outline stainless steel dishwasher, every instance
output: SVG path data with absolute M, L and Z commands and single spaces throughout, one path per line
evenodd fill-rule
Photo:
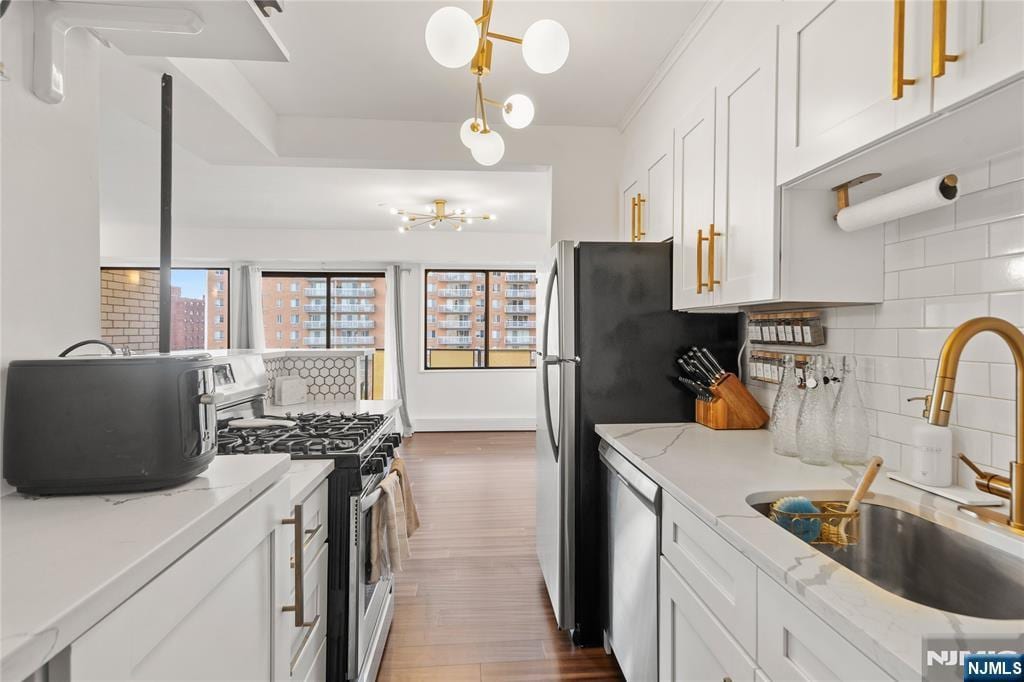
M 657 565 L 659 552 L 660 488 L 603 440 L 599 447 L 600 458 L 606 469 L 609 611 L 606 634 L 607 643 L 614 654 L 626 679 L 631 682 L 647 682 L 657 679 L 658 661 Z

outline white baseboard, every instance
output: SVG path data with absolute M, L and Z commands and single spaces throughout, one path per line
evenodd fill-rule
M 457 418 L 453 419 L 439 418 L 414 419 L 414 431 L 429 432 L 488 431 L 532 431 L 536 429 L 536 420 L 532 418 L 482 418 Z

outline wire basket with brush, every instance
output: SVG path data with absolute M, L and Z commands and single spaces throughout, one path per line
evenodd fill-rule
M 859 537 L 859 506 L 883 463 L 881 457 L 873 457 L 868 463 L 862 479 L 848 502 L 834 501 L 814 502 L 804 497 L 784 497 L 771 504 L 769 518 L 773 521 L 809 544 L 844 546 L 856 544 Z

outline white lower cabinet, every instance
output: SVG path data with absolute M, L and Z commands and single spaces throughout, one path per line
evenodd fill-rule
M 756 665 L 672 567 L 663 557 L 660 563 L 659 626 L 659 679 L 665 682 L 685 681 L 700 682 L 709 681 L 754 682 Z
M 70 649 L 69 674 L 71 680 L 125 681 L 130 680 L 287 680 L 289 676 L 288 640 L 282 632 L 290 615 L 281 611 L 288 602 L 291 573 L 289 567 L 289 528 L 280 522 L 289 515 L 288 483 L 278 483 L 261 495 L 74 642 Z
M 822 682 L 834 680 L 846 682 L 870 682 L 893 679 L 816 615 L 766 575 L 758 572 L 758 663 L 771 678 L 777 681 L 795 681 Z

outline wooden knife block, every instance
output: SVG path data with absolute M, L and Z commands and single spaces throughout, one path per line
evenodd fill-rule
M 696 400 L 696 421 L 704 426 L 718 430 L 747 429 L 759 429 L 767 423 L 769 416 L 738 378 L 733 374 L 727 373 L 725 377 L 709 389 L 716 396 L 711 402 Z

